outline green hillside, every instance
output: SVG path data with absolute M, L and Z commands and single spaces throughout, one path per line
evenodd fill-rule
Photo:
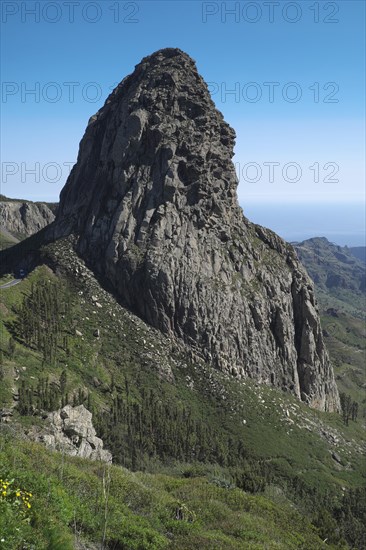
M 23 537 L 29 546 L 19 544 L 13 548 L 75 548 L 75 532 L 99 546 L 105 525 L 106 493 L 102 488 L 105 465 L 58 455 L 30 442 L 46 422 L 46 413 L 68 403 L 75 405 L 83 403 L 93 414 L 93 421 L 99 435 L 113 455 L 107 525 L 104 548 L 281 548 L 364 547 L 362 516 L 366 509 L 360 492 L 365 480 L 363 456 L 365 437 L 361 416 L 345 425 L 340 416 L 312 410 L 291 396 L 258 384 L 249 379 L 241 383 L 193 358 L 177 342 L 162 335 L 122 308 L 75 255 L 66 239 L 43 249 L 43 263 L 18 285 L 2 290 L 1 313 L 1 363 L 0 407 L 13 413 L 9 423 L 2 425 L 0 478 L 10 480 L 32 494 L 32 511 L 17 532 L 20 509 L 3 500 L 0 505 L 7 515 L 8 537 Z M 49 537 L 65 541 L 47 547 Z M 49 522 L 41 521 L 47 511 L 51 510 Z
M 0 230 L 0 250 L 3 250 L 12 246 L 18 242 L 18 239 L 8 232 L 3 228 L 1 229 Z
M 9 497 L 0 501 L 0 527 L 4 541 L 1 547 L 11 550 L 15 548 L 48 548 L 66 550 L 75 548 L 75 541 L 93 544 L 91 548 L 97 548 L 104 538 L 106 548 L 153 549 L 175 548 L 185 550 L 198 548 L 217 549 L 299 549 L 320 549 L 325 547 L 315 528 L 285 501 L 275 503 L 264 496 L 254 496 L 234 487 L 220 487 L 213 475 L 188 478 L 163 474 L 133 473 L 121 467 L 109 467 L 99 463 L 67 457 L 62 460 L 39 445 L 23 442 L 12 445 L 10 436 L 1 439 L 0 457 L 5 479 L 15 479 L 8 490 Z M 31 507 L 11 506 L 15 499 L 11 494 L 12 487 L 25 489 L 32 495 L 28 498 Z

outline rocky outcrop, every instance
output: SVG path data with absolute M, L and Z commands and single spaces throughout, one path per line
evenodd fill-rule
M 55 214 L 56 206 L 43 203 L 34 203 L 30 201 L 14 201 L 6 199 L 0 201 L 0 230 L 19 240 L 23 239 L 37 232 L 52 222 L 55 218 Z
M 206 85 L 189 56 L 177 49 L 165 49 L 143 59 L 132 74 L 123 80 L 108 98 L 103 108 L 91 118 L 81 143 L 77 162 L 61 194 L 57 218 L 48 231 L 49 240 L 73 234 L 78 238 L 76 249 L 94 272 L 108 280 L 123 304 L 153 326 L 184 341 L 192 350 L 214 365 L 238 378 L 250 377 L 292 393 L 312 406 L 328 411 L 339 410 L 339 400 L 333 374 L 324 345 L 311 281 L 299 262 L 293 248 L 270 231 L 252 224 L 244 217 L 237 200 L 237 179 L 232 161 L 235 133 L 215 108 Z
M 78 456 L 94 460 L 99 460 L 107 462 L 112 462 L 112 456 L 110 452 L 103 449 L 103 442 L 100 438 L 96 437 L 96 432 L 92 423 L 92 414 L 82 405 L 75 407 L 68 405 L 59 410 L 49 414 L 48 419 L 49 425 L 45 433 L 38 434 L 37 439 L 45 444 L 49 448 L 74 456 Z

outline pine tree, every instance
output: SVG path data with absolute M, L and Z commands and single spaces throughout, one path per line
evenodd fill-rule
M 357 402 L 353 402 L 352 404 L 351 413 L 352 420 L 355 421 L 357 420 L 358 412 L 358 407 L 359 407 Z
M 67 382 L 67 374 L 66 370 L 63 370 L 60 376 L 60 381 L 59 379 L 60 385 L 60 391 L 62 395 L 65 393 Z

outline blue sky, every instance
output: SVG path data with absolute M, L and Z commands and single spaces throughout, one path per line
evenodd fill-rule
M 271 205 L 280 210 L 287 207 L 326 204 L 351 205 L 364 203 L 364 90 L 365 2 L 361 1 L 234 2 L 166 1 L 125 2 L 105 0 L 101 2 L 30 1 L 26 2 L 2 1 L 2 147 L 2 193 L 37 200 L 57 200 L 71 165 L 76 159 L 79 142 L 89 118 L 104 102 L 112 87 L 133 70 L 142 57 L 160 48 L 170 46 L 182 48 L 196 60 L 199 71 L 210 85 L 214 102 L 237 132 L 235 161 L 240 178 L 239 199 L 244 208 L 260 204 Z M 359 214 L 359 230 L 364 222 Z

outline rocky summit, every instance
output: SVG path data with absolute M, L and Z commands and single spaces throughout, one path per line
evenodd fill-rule
M 330 411 L 339 410 L 339 397 L 323 340 L 312 283 L 297 258 L 295 250 L 271 231 L 250 223 L 244 216 L 237 199 L 237 178 L 232 160 L 236 134 L 213 104 L 206 84 L 197 71 L 195 62 L 181 50 L 168 48 L 144 58 L 114 90 L 102 108 L 90 119 L 81 143 L 77 161 L 62 192 L 56 220 L 48 229 L 48 240 L 74 234 L 77 238 L 76 250 L 98 276 L 108 281 L 123 304 L 152 326 L 185 342 L 195 355 L 199 355 L 219 369 L 239 378 L 249 377 L 292 393 L 313 407 Z

